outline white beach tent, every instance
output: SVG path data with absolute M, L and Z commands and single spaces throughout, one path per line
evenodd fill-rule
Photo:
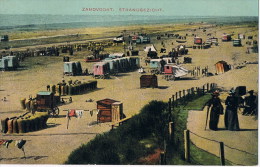
M 151 46 L 146 46 L 144 49 L 145 52 L 153 51 L 157 51 L 155 47 L 153 46 L 155 45 L 149 45 Z
M 175 72 L 175 77 L 180 77 L 188 74 L 188 70 L 180 66 L 175 66 L 177 65 L 171 67 L 173 67 L 174 74 Z

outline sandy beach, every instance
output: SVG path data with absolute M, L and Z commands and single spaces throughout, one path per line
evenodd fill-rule
M 246 86 L 247 90 L 254 90 L 258 94 L 258 53 L 245 54 L 248 46 L 245 42 L 249 39 L 242 39 L 242 47 L 233 47 L 232 42 L 222 42 L 221 37 L 223 33 L 235 34 L 231 38 L 236 38 L 238 34 L 252 35 L 255 41 L 258 39 L 258 27 L 246 25 L 229 25 L 217 26 L 200 23 L 192 25 L 182 24 L 174 24 L 135 26 L 71 29 L 21 33 L 11 33 L 9 36 L 16 40 L 68 35 L 73 34 L 83 34 L 87 36 L 77 41 L 71 41 L 70 44 L 87 42 L 89 39 L 102 38 L 101 40 L 111 40 L 110 36 L 117 36 L 124 30 L 129 33 L 138 32 L 146 33 L 152 35 L 151 42 L 157 49 L 160 56 L 164 54 L 159 52 L 162 47 L 161 42 L 164 41 L 167 53 L 180 44 L 173 38 L 164 37 L 160 40 L 156 40 L 156 34 L 175 33 L 182 35 L 188 34 L 187 39 L 186 46 L 193 46 L 194 33 L 205 41 L 210 33 L 220 41 L 218 46 L 213 45 L 208 49 L 196 49 L 188 48 L 188 55 L 181 56 L 178 61 L 183 62 L 184 56 L 192 57 L 192 64 L 183 64 L 184 67 L 190 70 L 197 66 L 204 67 L 208 66 L 210 73 L 216 74 L 215 65 L 218 61 L 223 60 L 235 67 L 240 66 L 244 68 L 237 69 L 233 69 L 223 74 L 206 77 L 201 76 L 194 78 L 189 74 L 186 78 L 174 81 L 167 81 L 158 74 L 158 89 L 140 89 L 140 74 L 136 71 L 119 74 L 108 79 L 98 79 L 98 89 L 84 94 L 72 96 L 74 102 L 59 106 L 60 114 L 58 118 L 48 118 L 48 128 L 39 131 L 20 134 L 0 134 L 0 139 L 24 139 L 28 140 L 25 146 L 26 159 L 23 158 L 23 152 L 16 148 L 10 148 L 0 147 L 0 164 L 61 164 L 65 162 L 72 151 L 91 140 L 98 134 L 111 130 L 111 123 L 93 124 L 96 120 L 96 113 L 92 117 L 89 112 L 85 111 L 81 119 L 72 118 L 69 125 L 69 129 L 66 129 L 67 122 L 65 109 L 80 109 L 89 110 L 96 109 L 96 101 L 106 98 L 114 99 L 123 102 L 124 114 L 128 117 L 138 113 L 143 106 L 152 100 L 158 100 L 167 101 L 175 92 L 193 87 L 199 87 L 207 83 L 215 83 L 220 87 L 226 90 L 239 86 Z M 45 91 L 48 84 L 56 84 L 63 79 L 63 57 L 69 54 L 63 54 L 59 57 L 32 57 L 26 58 L 20 65 L 27 65 L 25 69 L 14 71 L 10 71 L 0 72 L 0 99 L 7 98 L 7 101 L 0 101 L 0 119 L 20 115 L 26 111 L 21 110 L 20 99 L 29 97 L 29 95 L 35 96 L 38 91 Z M 90 51 L 83 50 L 76 53 L 70 57 L 71 61 L 80 61 L 83 69 L 87 68 L 91 71 L 94 63 L 87 63 L 82 61 L 86 56 L 91 55 Z M 143 49 L 147 44 L 136 45 L 135 50 L 139 50 L 139 56 L 141 60 L 141 66 L 148 72 L 148 66 L 146 66 L 144 61 L 147 54 Z M 63 45 L 68 43 L 61 40 L 54 44 L 50 43 L 39 46 L 28 46 L 20 48 L 12 48 L 13 51 L 42 47 Z M 77 80 L 84 81 L 93 80 L 93 76 L 64 76 L 65 81 L 71 80 Z M 121 44 L 105 49 L 104 53 L 123 52 L 123 46 Z M 198 27 L 207 27 L 206 32 Z M 91 98 L 95 102 L 84 102 Z M 254 64 L 244 63 L 247 62 L 254 62 Z M 246 143 L 251 147 L 251 143 Z M 239 119 L 243 119 L 242 115 Z

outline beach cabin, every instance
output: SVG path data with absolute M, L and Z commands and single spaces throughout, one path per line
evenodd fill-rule
M 118 72 L 119 67 L 119 63 L 117 62 L 120 62 L 116 59 L 114 59 L 106 58 L 106 60 L 105 58 L 103 62 L 107 62 L 109 65 L 109 69 L 110 73 L 114 73 L 113 74 Z
M 143 43 L 150 43 L 150 37 L 146 36 L 144 36 L 143 39 Z
M 103 78 L 103 79 L 107 76 L 108 76 L 110 72 L 110 68 L 108 63 L 106 62 L 99 62 L 95 64 L 94 63 L 93 70 L 93 76 L 96 78 Z
M 0 69 L 4 71 L 7 70 L 8 66 L 8 60 L 6 59 L 0 59 Z
M 224 42 L 231 41 L 231 35 L 229 34 L 223 34 L 222 37 L 222 41 Z
M 215 66 L 216 70 L 216 74 L 223 74 L 225 72 L 229 71 L 231 69 L 229 64 L 226 64 L 228 63 L 224 61 L 220 61 L 216 63 Z
M 80 62 L 78 60 L 76 63 L 75 61 L 76 67 L 76 75 L 82 75 L 82 67 Z
M 139 44 L 143 43 L 143 38 L 144 40 L 143 36 L 138 36 L 136 40 L 136 43 Z
M 37 93 L 36 98 L 37 108 L 40 109 L 44 109 L 48 108 L 52 109 L 53 108 L 55 104 L 54 103 L 54 94 L 52 92 L 46 91 L 41 91 Z
M 1 42 L 4 42 L 9 41 L 9 36 L 8 35 L 4 35 L 2 36 L 1 37 Z
M 241 39 L 234 39 L 233 42 L 233 46 L 241 46 Z
M 19 64 L 19 62 L 16 56 L 5 56 L 7 57 L 3 57 L 2 59 L 6 59 L 7 61 L 7 69 L 8 69 L 11 70 L 9 69 L 14 69 L 18 68 Z
M 75 62 L 64 62 L 64 75 L 69 75 L 73 76 L 77 74 L 77 67 Z
M 116 122 L 123 118 L 123 103 L 120 103 L 122 102 L 107 98 L 102 100 L 97 101 L 97 108 L 99 112 L 98 111 L 97 118 L 97 122 L 101 123 L 108 122 Z
M 158 74 L 163 72 L 164 68 L 164 66 L 166 63 L 161 59 L 152 59 L 150 60 L 150 64 L 151 72 L 154 73 L 158 73 Z
M 151 88 L 156 88 L 158 87 L 158 83 L 157 76 L 155 75 L 142 75 L 140 78 L 140 88 L 148 88 L 153 87 Z
M 202 44 L 202 38 L 198 37 L 195 37 L 194 40 L 194 44 Z

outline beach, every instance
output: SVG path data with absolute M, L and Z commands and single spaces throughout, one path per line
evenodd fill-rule
M 38 131 L 21 134 L 1 134 L 1 139 L 25 139 L 29 141 L 25 144 L 26 159 L 24 159 L 22 151 L 15 148 L 8 148 L 0 147 L 0 164 L 63 164 L 71 152 L 75 149 L 88 142 L 96 136 L 111 129 L 111 123 L 92 124 L 97 120 L 95 113 L 92 117 L 89 112 L 85 111 L 82 118 L 72 118 L 70 122 L 69 129 L 66 128 L 67 122 L 65 109 L 76 109 L 91 110 L 96 109 L 96 101 L 107 98 L 115 99 L 123 103 L 124 113 L 128 118 L 139 113 L 140 109 L 150 101 L 155 100 L 167 101 L 175 92 L 194 87 L 200 87 L 207 83 L 215 83 L 224 90 L 222 93 L 238 86 L 246 86 L 247 90 L 255 90 L 258 94 L 258 53 L 252 53 L 246 54 L 248 45 L 246 43 L 248 39 L 242 39 L 242 47 L 234 47 L 231 42 L 221 42 L 222 33 L 233 34 L 232 38 L 237 38 L 238 34 L 245 34 L 246 36 L 253 36 L 253 40 L 258 40 L 258 27 L 250 24 L 232 25 L 219 25 L 204 23 L 182 24 L 178 24 L 170 24 L 138 25 L 110 27 L 100 27 L 96 28 L 92 27 L 84 28 L 51 30 L 22 32 L 13 32 L 7 33 L 14 44 L 10 51 L 16 51 L 62 45 L 83 44 L 92 41 L 112 41 L 113 37 L 120 35 L 123 31 L 127 34 L 140 33 L 145 33 L 151 36 L 151 42 L 158 51 L 159 56 L 166 54 L 181 43 L 176 43 L 176 38 L 167 37 L 165 34 L 178 34 L 181 36 L 186 36 L 186 46 L 194 46 L 194 33 L 205 41 L 209 36 L 218 38 L 219 45 L 213 45 L 207 49 L 198 49 L 188 48 L 188 54 L 178 58 L 181 64 L 186 56 L 193 58 L 191 64 L 182 64 L 186 69 L 191 70 L 199 66 L 202 68 L 208 67 L 209 72 L 215 75 L 209 77 L 202 76 L 194 77 L 190 74 L 182 79 L 174 81 L 167 81 L 163 79 L 163 75 L 158 75 L 158 81 L 159 89 L 154 89 L 150 88 L 140 89 L 140 74 L 136 71 L 119 74 L 108 79 L 97 79 L 98 83 L 97 85 L 98 89 L 87 93 L 73 96 L 73 102 L 59 106 L 60 114 L 58 118 L 48 118 L 48 128 Z M 87 68 L 92 72 L 93 63 L 82 62 L 85 57 L 92 54 L 91 51 L 84 50 L 75 52 L 73 56 L 63 53 L 58 57 L 49 57 L 45 56 L 33 57 L 28 57 L 20 64 L 26 68 L 15 71 L 8 71 L 0 72 L 1 83 L 0 88 L 0 99 L 6 97 L 8 101 L 0 101 L 0 117 L 3 118 L 21 115 L 25 111 L 21 110 L 20 99 L 29 97 L 30 95 L 35 96 L 38 91 L 45 91 L 48 84 L 56 84 L 64 79 L 65 81 L 74 80 L 86 81 L 93 80 L 92 76 L 63 76 L 63 56 L 69 56 L 71 61 L 80 61 L 83 69 Z M 233 69 L 220 75 L 216 75 L 215 63 L 222 60 L 235 67 Z M 139 51 L 139 56 L 141 61 L 141 65 L 147 73 L 149 68 L 145 63 L 145 59 L 147 54 L 143 49 L 151 44 L 139 44 L 133 47 Z M 122 44 L 106 48 L 102 53 L 109 53 L 124 52 L 124 48 Z M 162 48 L 162 40 L 165 45 L 166 53 L 159 53 L 160 48 Z M 28 44 L 27 46 L 21 45 L 16 41 L 24 41 Z M 159 35 L 164 35 L 160 41 L 155 38 Z M 95 102 L 86 102 L 87 99 L 93 99 Z M 5 50 L 1 47 L 1 52 Z M 69 37 L 73 35 L 73 39 Z

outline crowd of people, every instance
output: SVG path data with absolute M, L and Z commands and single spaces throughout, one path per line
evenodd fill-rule
M 207 106 L 208 106 L 207 115 L 207 120 L 208 118 L 208 113 L 209 115 L 209 129 L 214 130 L 218 130 L 218 126 L 219 120 L 220 115 L 224 115 L 224 121 L 225 127 L 227 130 L 234 131 L 239 131 L 240 129 L 238 117 L 238 109 L 241 108 L 243 109 L 242 115 L 258 115 L 257 100 L 257 96 L 254 95 L 254 91 L 252 90 L 249 91 L 249 96 L 245 96 L 243 99 L 241 96 L 236 95 L 235 89 L 231 89 L 228 96 L 225 101 L 225 111 L 224 113 L 224 108 L 219 97 L 219 91 L 216 91 L 212 93 L 212 98 L 208 101 Z

